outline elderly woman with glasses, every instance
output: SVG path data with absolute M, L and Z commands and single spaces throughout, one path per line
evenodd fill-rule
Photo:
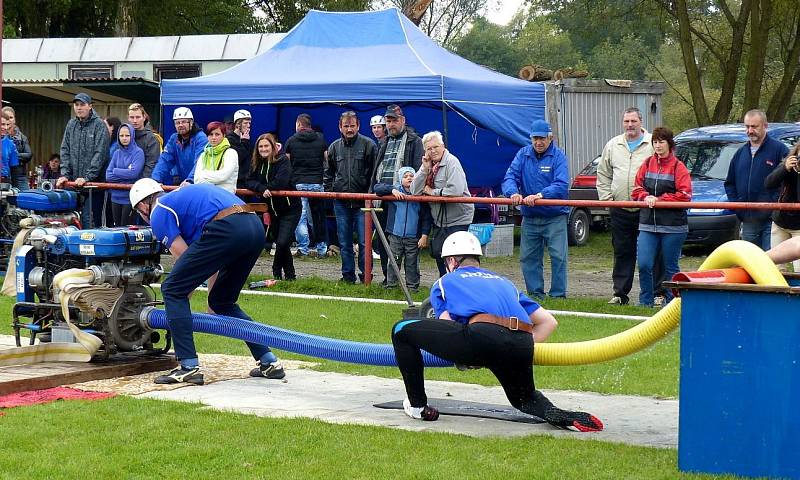
M 446 149 L 441 132 L 433 131 L 424 135 L 422 141 L 424 148 L 424 153 L 421 167 L 416 173 L 411 185 L 411 192 L 415 195 L 426 195 L 436 197 L 471 197 L 468 187 L 466 175 L 458 159 Z M 467 231 L 474 215 L 474 205 L 458 203 L 437 203 L 430 204 L 434 226 L 431 236 L 431 255 L 436 261 L 440 276 L 446 273 L 445 264 L 441 257 L 441 247 L 444 239 L 456 231 Z

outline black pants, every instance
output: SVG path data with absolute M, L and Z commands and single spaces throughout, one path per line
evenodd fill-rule
M 637 263 L 637 243 L 639 231 L 639 211 L 632 211 L 616 208 L 610 208 L 612 244 L 614 255 L 614 261 L 612 273 L 613 287 L 613 295 L 621 298 L 624 303 L 628 303 L 630 291 L 632 287 L 634 274 Z M 653 273 L 654 285 L 654 290 L 658 296 L 662 290 L 661 283 L 664 279 L 664 270 L 660 252 L 658 252 Z
M 310 244 L 309 249 L 311 250 L 315 249 L 316 244 L 327 241 L 327 221 L 325 211 L 325 200 L 308 198 L 310 215 L 314 227 L 309 231 L 310 239 Z
M 106 209 L 109 209 L 108 202 L 104 202 L 107 193 L 103 190 L 93 188 L 79 191 L 79 201 L 82 202 L 81 211 L 81 224 L 84 229 L 95 228 L 100 228 L 103 224 L 103 219 L 107 217 Z
M 121 226 L 134 225 L 135 223 L 134 213 L 130 204 L 120 204 L 112 202 L 111 206 L 112 216 L 112 222 L 111 226 Z
M 392 340 L 398 365 L 402 375 L 411 406 L 418 408 L 427 405 L 427 399 L 424 386 L 424 367 L 421 349 L 446 360 L 459 364 L 485 367 L 491 370 L 499 381 L 511 405 L 523 412 L 545 418 L 547 410 L 553 407 L 552 403 L 534 388 L 532 359 L 533 351 L 533 338 L 531 334 L 520 331 L 513 331 L 497 325 L 481 323 L 466 325 L 448 320 L 427 319 L 398 322 L 393 329 Z
M 463 225 L 453 225 L 441 228 L 439 227 L 433 227 L 440 231 L 436 232 L 436 236 L 441 235 L 443 236 L 442 240 L 446 239 L 450 234 L 460 231 L 468 231 L 469 227 L 469 224 L 465 224 Z M 441 256 L 434 256 L 440 276 L 444 276 L 447 272 L 446 265 Z
M 298 208 L 279 215 L 273 215 L 271 219 L 271 225 L 267 227 L 267 235 L 268 241 L 274 243 L 275 247 L 275 254 L 272 267 L 273 277 L 277 279 L 295 280 L 296 276 L 290 247 L 295 238 L 295 230 L 299 222 L 301 211 L 298 204 Z
M 161 288 L 176 355 L 179 360 L 198 358 L 193 338 L 192 313 L 190 309 L 189 294 L 214 273 L 218 272 L 217 281 L 208 295 L 208 305 L 216 314 L 254 321 L 240 307 L 237 302 L 242 288 L 264 247 L 263 223 L 252 213 L 238 213 L 207 223 L 200 238 L 193 242 L 175 263 L 171 272 L 163 283 Z M 259 360 L 270 350 L 268 346 L 246 342 L 254 359 Z

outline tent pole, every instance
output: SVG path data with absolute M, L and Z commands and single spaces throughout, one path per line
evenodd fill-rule
M 448 134 L 447 111 L 447 107 L 446 102 L 442 101 L 442 113 L 443 137 L 446 148 L 448 144 Z

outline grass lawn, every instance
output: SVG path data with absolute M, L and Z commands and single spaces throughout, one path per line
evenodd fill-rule
M 407 432 L 388 428 L 329 424 L 309 419 L 271 419 L 205 409 L 189 404 L 119 397 L 97 402 L 62 402 L 9 410 L 0 420 L 7 454 L 0 456 L 0 478 L 28 479 L 85 478 L 89 472 L 96 478 L 152 479 L 157 478 L 202 479 L 251 479 L 270 478 L 293 479 L 452 479 L 456 478 L 479 479 L 655 479 L 734 478 L 677 473 L 676 451 L 618 445 L 601 442 L 533 436 L 513 439 L 488 438 L 479 439 L 453 434 Z
M 540 436 L 511 439 L 478 439 L 452 434 L 407 432 L 378 427 L 332 425 L 308 419 L 271 419 L 210 410 L 187 404 L 120 397 L 99 402 L 65 402 L 7 410 L 0 421 L 8 454 L 0 456 L 0 478 L 80 478 L 90 470 L 94 476 L 132 478 L 410 478 L 606 478 L 612 479 L 733 478 L 678 474 L 676 451 Z M 388 343 L 390 327 L 399 319 L 402 306 L 256 296 L 242 296 L 241 305 L 258 321 L 313 334 L 365 342 Z M 657 344 L 637 354 L 609 363 L 577 367 L 535 367 L 537 387 L 676 398 L 678 385 L 678 339 L 675 332 Z M 551 341 L 562 342 L 602 337 L 630 327 L 633 321 L 563 317 Z M 653 311 L 636 307 L 610 308 L 604 300 L 569 299 L 545 304 L 551 309 L 646 314 Z M 292 283 L 292 290 L 351 296 L 374 296 L 362 287 L 339 285 L 316 278 Z M 496 380 L 484 370 L 465 372 L 447 368 L 428 370 L 427 378 L 497 386 Z M 243 342 L 209 335 L 197 335 L 198 350 L 205 353 L 249 354 Z M 400 378 L 396 369 L 321 361 L 319 370 Z M 206 295 L 199 292 L 192 297 L 193 311 L 204 311 Z M 9 312 L 14 299 L 1 298 L 0 307 Z M 315 359 L 278 351 L 281 358 Z M 47 452 L 33 459 L 25 454 L 32 452 Z M 0 331 L 11 333 L 8 323 Z

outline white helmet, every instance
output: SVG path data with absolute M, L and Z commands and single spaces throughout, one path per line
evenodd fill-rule
M 234 122 L 235 122 L 241 119 L 252 119 L 252 117 L 249 111 L 243 109 L 239 109 L 241 110 L 238 110 L 234 113 L 233 118 Z
M 467 231 L 459 231 L 451 234 L 444 241 L 441 253 L 441 257 L 458 256 L 467 255 L 482 256 L 482 249 L 478 238 L 473 234 Z
M 131 206 L 135 209 L 140 202 L 152 194 L 162 192 L 164 191 L 160 184 L 152 178 L 141 178 L 134 183 L 131 188 L 129 194 Z
M 383 125 L 385 126 L 386 124 L 384 116 L 380 115 L 376 115 L 371 118 L 370 122 L 370 126 L 379 125 Z
M 193 120 L 193 116 L 192 112 L 189 108 L 185 107 L 179 107 L 174 110 L 173 115 L 173 120 L 184 119 L 189 119 Z

